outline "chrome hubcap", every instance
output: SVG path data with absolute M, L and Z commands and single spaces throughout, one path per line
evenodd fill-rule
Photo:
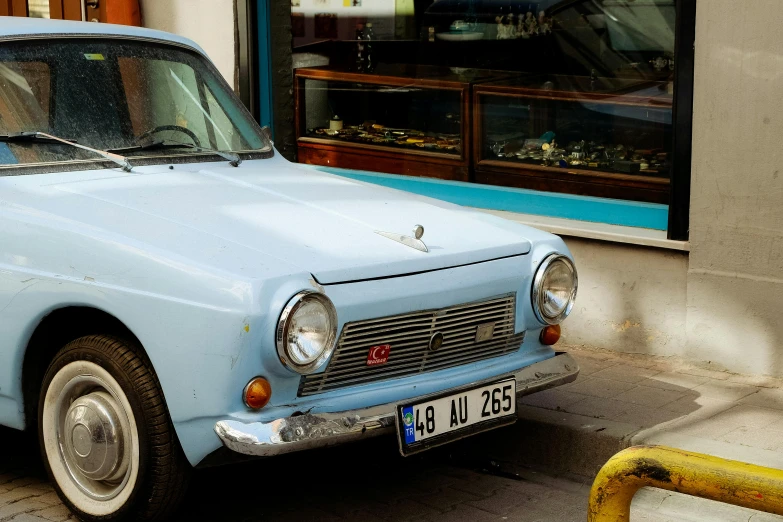
M 92 499 L 104 501 L 114 498 L 124 487 L 131 473 L 131 451 L 129 418 L 119 399 L 120 389 L 116 390 L 95 375 L 75 375 L 64 384 L 54 403 L 57 435 L 60 457 L 72 481 L 81 491 Z
M 70 462 L 76 470 L 91 480 L 104 481 L 117 481 L 127 472 L 128 460 L 123 458 L 124 443 L 122 429 L 117 411 L 117 404 L 107 392 L 98 391 L 79 398 L 72 403 L 65 416 L 63 435 L 64 448 Z

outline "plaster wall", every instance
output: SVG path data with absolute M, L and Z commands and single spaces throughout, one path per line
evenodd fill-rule
M 142 22 L 145 27 L 171 32 L 187 37 L 197 42 L 206 52 L 230 85 L 235 88 L 236 84 L 235 35 L 235 21 L 234 0 L 141 0 Z
M 783 105 L 778 102 L 783 89 L 783 41 L 780 37 L 780 28 L 783 23 L 783 3 L 778 0 L 758 0 L 743 2 L 740 11 L 736 0 L 698 0 L 695 58 L 694 128 L 690 240 L 691 252 L 687 283 L 687 343 L 684 355 L 690 359 L 704 361 L 742 373 L 783 376 L 783 321 L 779 318 L 783 301 L 783 149 L 779 146 L 783 131 Z

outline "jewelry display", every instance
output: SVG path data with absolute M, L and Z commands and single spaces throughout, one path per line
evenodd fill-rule
M 499 40 L 516 39 L 527 39 L 535 36 L 546 35 L 552 33 L 553 19 L 546 16 L 545 11 L 540 11 L 537 17 L 531 10 L 524 15 L 516 16 L 512 13 L 505 15 L 499 15 L 495 17 L 497 28 L 497 34 L 496 38 Z
M 582 169 L 602 171 L 610 171 L 629 174 L 658 174 L 668 171 L 669 154 L 659 149 L 637 149 L 632 146 L 597 143 L 593 141 L 573 141 L 563 148 L 555 140 L 535 139 L 515 140 L 496 141 L 489 143 L 493 156 L 507 160 L 556 168 L 576 167 Z M 555 133 L 545 133 L 550 136 Z
M 352 125 L 344 126 L 341 119 L 339 129 L 335 128 L 333 118 L 329 128 L 324 127 L 308 129 L 307 134 L 311 136 L 329 136 L 348 142 L 380 145 L 410 149 L 420 149 L 451 154 L 460 154 L 462 147 L 459 134 L 448 134 L 427 132 L 413 129 L 392 128 L 379 124 L 374 121 L 367 121 L 360 125 Z

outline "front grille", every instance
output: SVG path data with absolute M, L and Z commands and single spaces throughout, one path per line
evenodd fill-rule
M 307 396 L 335 389 L 442 369 L 504 355 L 518 350 L 524 339 L 524 333 L 515 335 L 515 293 L 486 300 L 437 310 L 432 310 L 345 324 L 332 359 L 324 373 L 302 376 L 298 396 Z M 373 346 L 392 345 L 388 362 L 378 366 L 367 366 L 368 352 Z M 476 342 L 478 327 L 494 323 L 493 338 Z M 429 345 L 432 337 L 437 331 L 443 335 L 442 348 L 431 352 Z

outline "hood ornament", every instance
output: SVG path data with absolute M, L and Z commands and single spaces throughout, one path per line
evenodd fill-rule
M 413 230 L 413 237 L 389 232 L 379 231 L 375 231 L 375 233 L 389 239 L 425 253 L 429 252 L 428 248 L 424 242 L 421 239 L 424 233 L 424 227 L 420 225 L 416 225 Z

